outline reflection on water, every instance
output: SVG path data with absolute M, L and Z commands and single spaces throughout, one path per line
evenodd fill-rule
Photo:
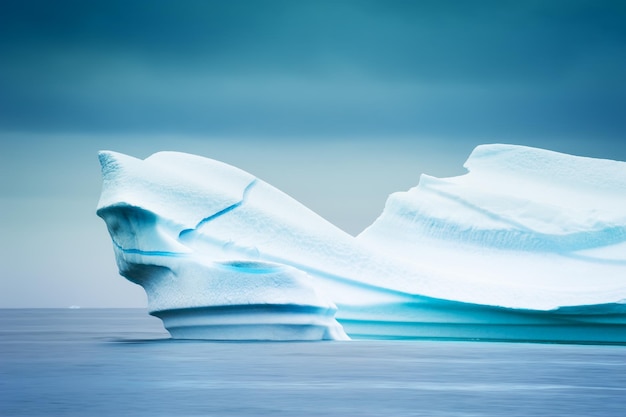
M 159 320 L 148 316 L 145 310 L 69 310 L 0 310 L 0 416 L 7 416 L 214 416 L 332 416 L 340 414 L 372 416 L 623 416 L 626 402 L 626 346 L 546 345 L 464 342 L 381 341 L 292 343 L 220 342 L 177 341 L 169 339 Z

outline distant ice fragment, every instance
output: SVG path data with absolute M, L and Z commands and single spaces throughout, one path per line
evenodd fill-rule
M 214 160 L 176 152 L 160 152 L 142 160 L 106 150 L 100 153 L 104 182 L 97 213 L 107 224 L 121 274 L 146 289 L 151 314 L 161 318 L 173 337 L 201 339 L 308 340 L 352 338 L 424 338 L 613 343 L 626 343 L 626 163 L 578 157 L 538 149 L 511 145 L 483 145 L 476 148 L 465 165 L 469 174 L 441 180 L 423 175 L 417 188 L 391 195 L 381 216 L 355 239 L 277 189 L 246 172 Z

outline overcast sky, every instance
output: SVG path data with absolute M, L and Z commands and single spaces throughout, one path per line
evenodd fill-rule
M 494 142 L 523 144 L 587 156 L 626 160 L 626 2 L 620 1 L 275 1 L 49 1 L 7 0 L 0 3 L 0 203 L 1 246 L 0 307 L 145 306 L 143 291 L 118 276 L 107 228 L 95 214 L 101 183 L 96 151 L 109 148 L 143 158 L 158 150 L 180 150 L 222 160 L 244 169 L 282 189 L 350 233 L 357 234 L 381 213 L 387 194 L 416 185 L 422 172 L 441 177 L 463 174 L 462 163 L 477 144 Z

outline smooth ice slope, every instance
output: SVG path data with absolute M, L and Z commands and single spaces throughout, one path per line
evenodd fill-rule
M 402 338 L 454 338 L 591 342 L 626 342 L 626 192 L 626 163 L 575 157 L 537 149 L 505 145 L 478 146 L 466 163 L 468 175 L 441 180 L 423 175 L 418 186 L 408 192 L 392 194 L 381 217 L 355 239 L 272 186 L 237 168 L 206 158 L 174 152 L 161 152 L 142 160 L 112 152 L 100 152 L 104 181 L 98 212 L 108 225 L 121 274 L 146 289 L 151 313 L 161 318 L 173 337 L 220 339 L 345 339 L 344 328 L 351 337 Z
M 545 302 L 549 307 L 623 301 L 626 280 L 626 163 L 570 156 L 544 150 L 510 145 L 484 145 L 476 148 L 465 165 L 469 173 L 459 177 L 438 179 L 423 175 L 418 186 L 404 193 L 395 193 L 390 197 L 380 218 L 359 236 L 360 240 L 396 256 L 412 259 L 426 257 L 436 263 L 446 263 L 449 271 L 464 275 L 465 280 L 500 282 L 532 291 L 537 302 Z M 542 308 L 532 302 L 527 307 Z M 560 300 L 552 306 L 550 300 Z
M 534 251 L 569 252 L 605 246 L 626 241 L 626 163 L 570 156 L 544 150 L 508 145 L 484 145 L 476 148 L 464 165 L 470 173 L 455 178 L 439 179 L 422 175 L 419 186 L 407 192 L 392 195 L 382 216 L 364 235 L 371 235 L 374 229 L 382 230 L 392 226 L 382 223 L 395 221 L 403 226 L 417 226 L 428 235 L 493 247 Z

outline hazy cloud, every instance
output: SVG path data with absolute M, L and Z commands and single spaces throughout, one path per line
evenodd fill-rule
M 219 133 L 285 135 L 304 134 L 398 134 L 495 135 L 515 132 L 524 135 L 591 135 L 614 138 L 626 134 L 626 28 L 626 8 L 619 2 L 566 1 L 560 2 L 490 2 L 327 1 L 303 2 L 281 1 L 86 2 L 65 0 L 60 2 L 34 1 L 4 2 L 0 14 L 0 130 Z

